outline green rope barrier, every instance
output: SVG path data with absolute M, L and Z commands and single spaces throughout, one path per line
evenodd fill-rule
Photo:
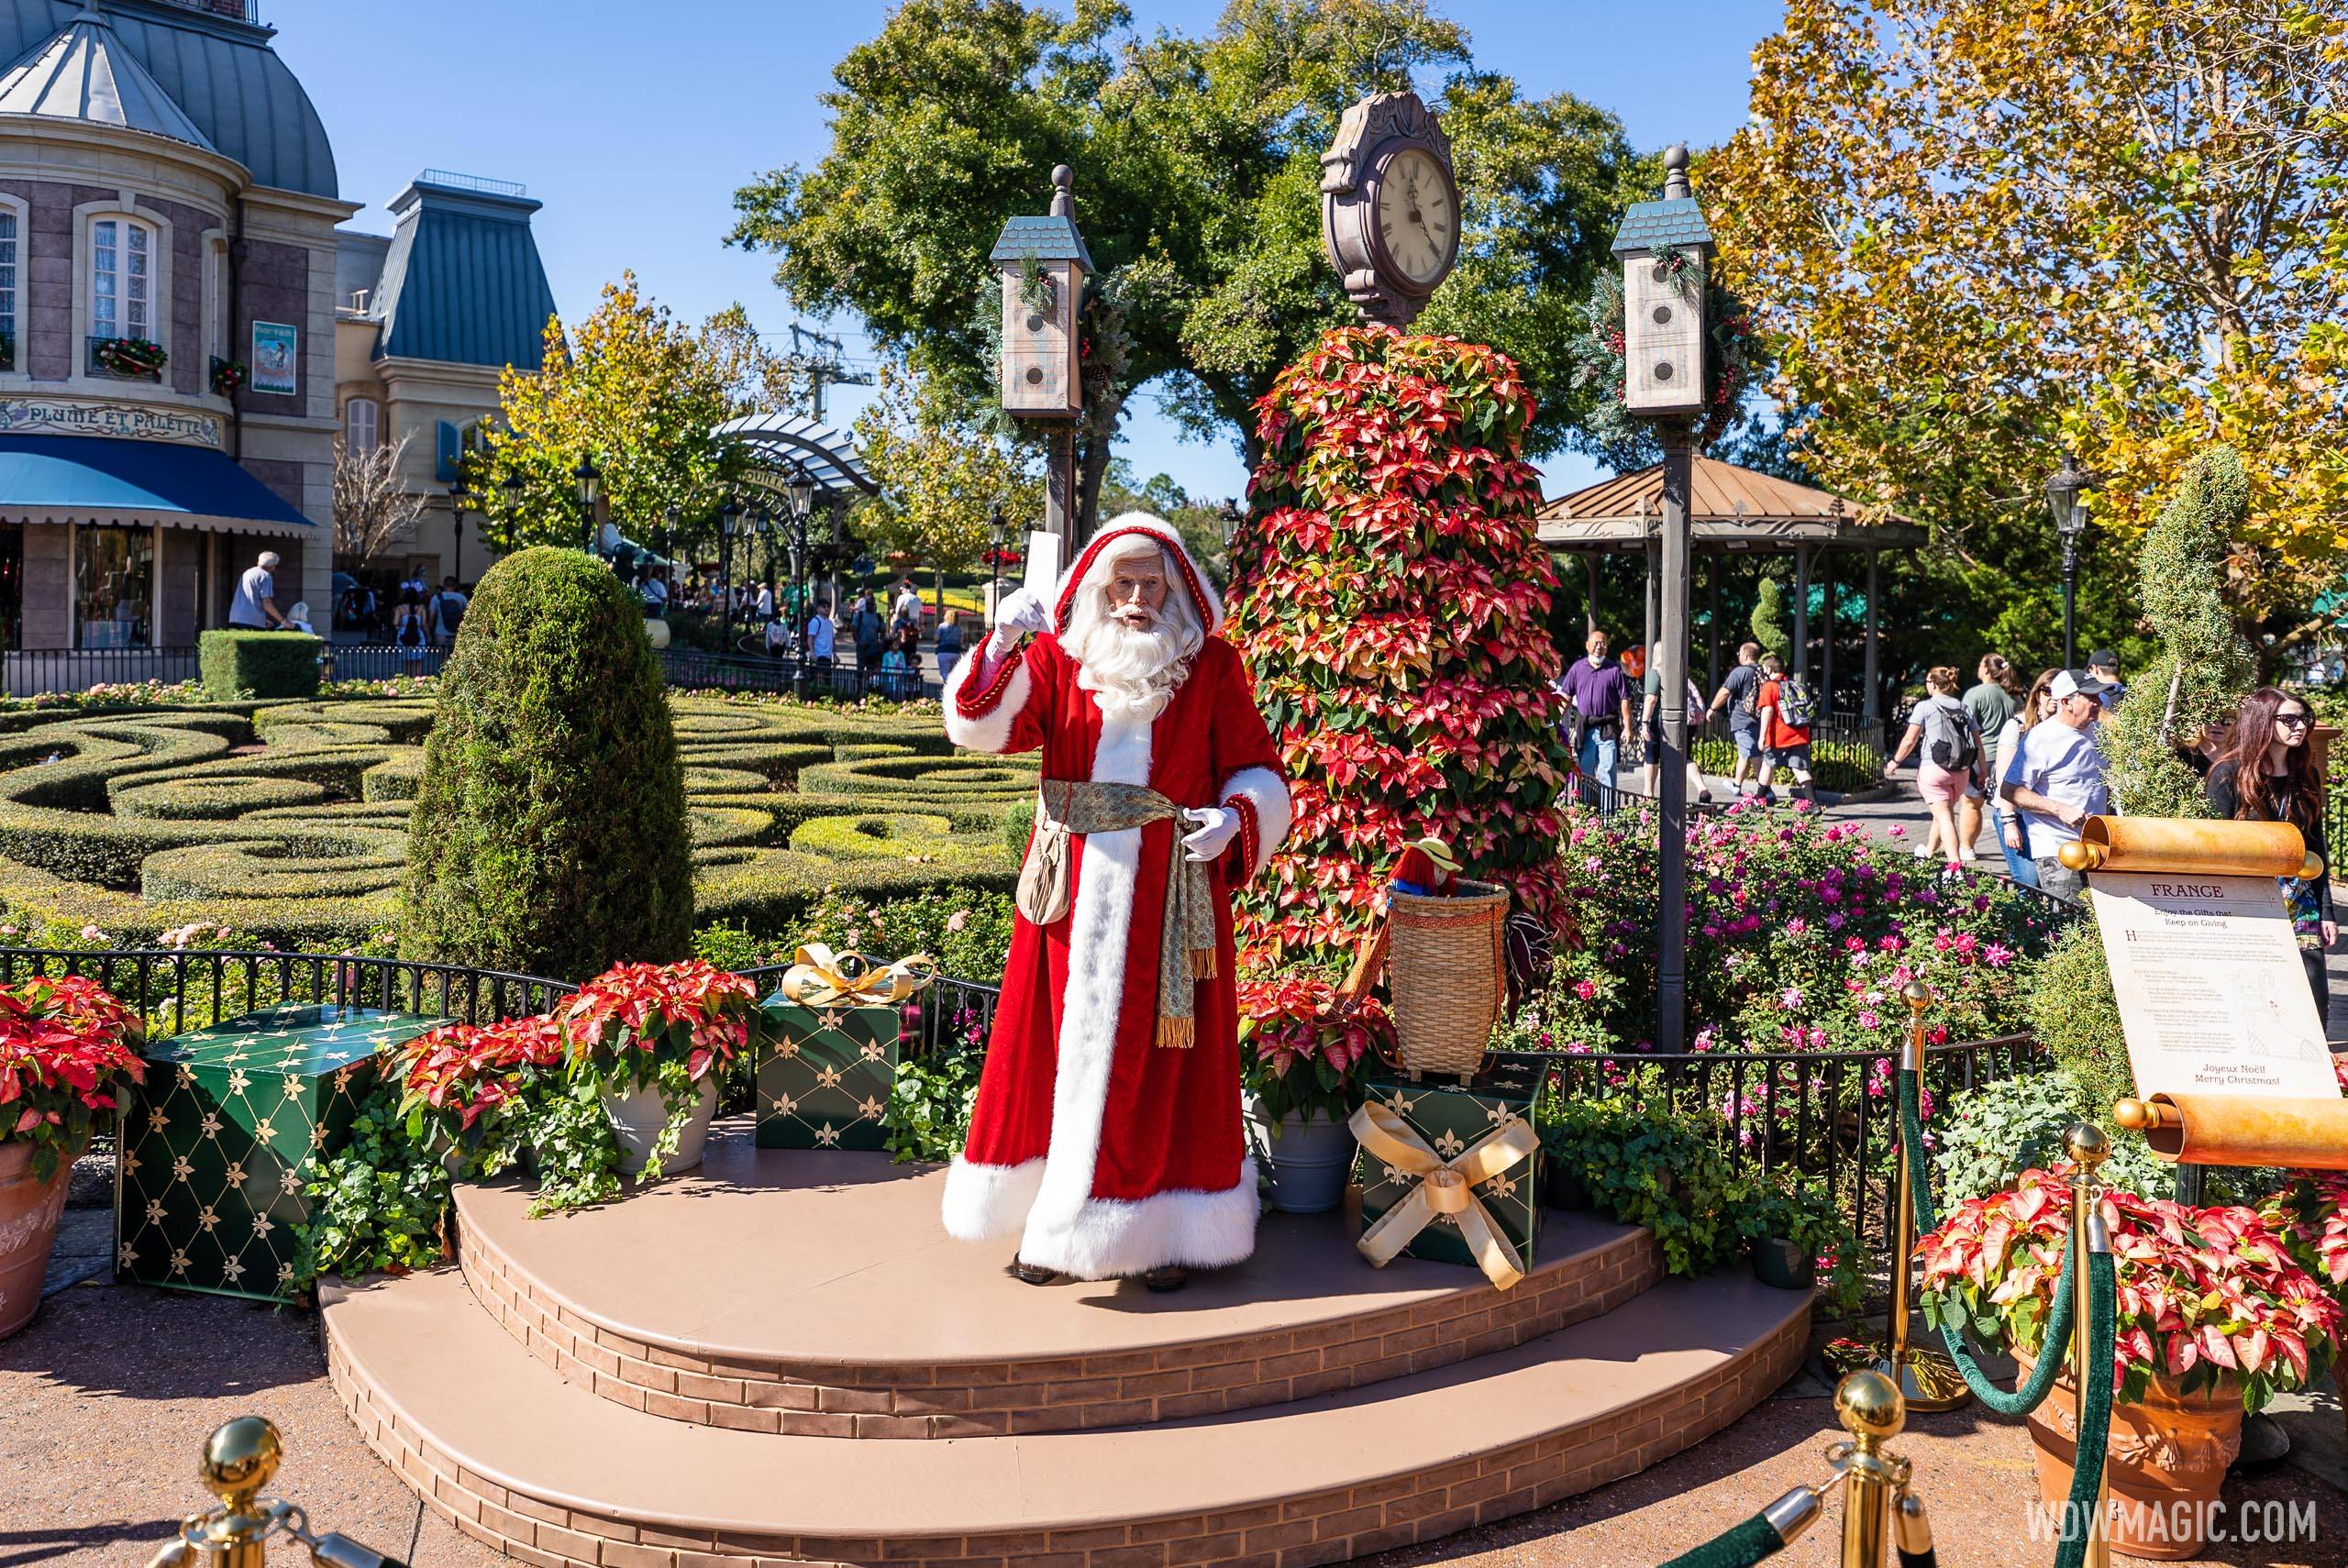
M 1936 1325 L 1947 1353 L 1977 1399 L 1991 1411 L 2008 1418 L 2021 1418 L 2039 1407 L 2050 1394 L 2065 1359 L 2064 1347 L 2072 1337 L 2075 1295 L 2073 1242 L 2066 1235 L 2060 1273 L 2048 1316 L 2043 1346 L 2029 1379 L 2019 1388 L 2009 1392 L 1990 1379 L 1973 1353 L 1961 1327 L 1943 1322 Z M 1916 1229 L 1919 1236 L 1937 1227 L 1931 1205 L 1923 1152 L 1918 1074 L 1903 1068 L 1896 1075 L 1902 1143 L 1908 1164 Z M 1894 1266 L 1906 1266 L 1907 1260 L 1895 1260 Z
M 1785 1543 L 1766 1515 L 1756 1514 L 1718 1537 L 1663 1564 L 1659 1568 L 1747 1568 L 1779 1551 Z
M 2114 1260 L 2108 1251 L 2089 1253 L 2089 1364 L 2083 1375 L 2073 1481 L 2054 1568 L 2082 1568 L 2088 1542 L 2088 1529 L 2101 1496 L 2110 1413 L 2114 1396 L 2116 1316 L 2116 1275 Z

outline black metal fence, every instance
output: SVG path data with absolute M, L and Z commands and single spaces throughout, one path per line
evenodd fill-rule
M 159 681 L 167 683 L 195 679 L 199 673 L 196 648 L 188 646 L 20 650 L 5 653 L 5 680 L 6 695 L 23 697 L 84 691 L 98 686 Z
M 391 644 L 329 645 L 321 675 L 327 680 L 387 680 L 399 677 L 437 676 L 445 666 L 449 649 L 443 646 L 404 646 Z
M 1822 1179 L 1847 1210 L 1856 1234 L 1871 1247 L 1889 1234 L 1891 1156 L 1898 1126 L 1893 1078 L 1897 1054 L 1886 1051 L 1844 1052 L 1568 1055 L 1538 1055 L 1558 1092 L 1571 1099 L 1622 1094 L 1684 1114 L 1707 1110 L 1722 1119 L 1725 1154 L 1738 1168 L 1787 1169 Z M 1952 1094 L 2051 1066 L 2051 1055 L 2028 1035 L 1928 1046 L 1922 1077 L 1925 1093 L 1942 1110 Z
M 804 697 L 846 700 L 873 699 L 900 701 L 940 695 L 941 686 L 918 670 L 859 666 L 853 662 L 803 662 L 793 657 L 774 658 L 717 654 L 672 646 L 660 652 L 669 684 L 680 690 L 768 692 Z
M 544 1011 L 578 987 L 537 977 L 378 956 L 172 948 L 98 951 L 0 947 L 0 984 L 42 977 L 76 976 L 94 980 L 146 1018 L 150 1034 L 159 1037 L 210 1027 L 250 1010 L 285 1005 L 313 1004 L 375 1009 L 480 1023 Z

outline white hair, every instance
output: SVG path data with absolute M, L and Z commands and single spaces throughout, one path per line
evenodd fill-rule
M 274 569 L 281 564 L 281 558 L 275 551 L 263 550 L 257 558 L 258 564 L 265 569 Z
M 1132 711 L 1147 722 L 1161 713 L 1205 640 L 1204 627 L 1181 575 L 1160 541 L 1137 534 L 1101 550 L 1077 588 L 1062 645 L 1079 665 L 1079 687 L 1093 692 L 1104 716 Z M 1153 626 L 1143 631 L 1124 625 L 1108 616 L 1108 587 L 1115 563 L 1146 553 L 1157 555 L 1167 583 L 1166 598 Z

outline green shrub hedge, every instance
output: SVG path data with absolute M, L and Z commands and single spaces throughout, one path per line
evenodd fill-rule
M 226 925 L 288 949 L 336 951 L 397 923 L 409 823 L 435 708 L 431 701 L 371 694 L 302 701 L 180 704 L 135 712 L 0 712 L 0 920 L 73 935 L 88 926 L 118 942 L 138 942 L 196 922 Z M 1025 836 L 1035 774 L 1029 762 L 953 754 L 935 712 L 898 714 L 678 695 L 670 699 L 703 916 L 756 917 L 759 930 L 781 931 L 826 889 L 887 899 L 924 890 L 1009 888 Z M 794 790 L 801 771 L 822 768 L 820 793 Z
M 316 636 L 294 633 L 211 629 L 199 636 L 199 666 L 203 688 L 213 698 L 225 701 L 249 695 L 263 699 L 312 697 L 318 691 L 324 641 Z
M 645 634 L 640 602 L 602 563 L 581 552 L 539 547 L 504 558 L 482 576 L 441 681 L 411 830 L 401 945 L 404 955 L 583 981 L 618 961 L 669 962 L 690 953 L 693 896 L 681 767 L 664 678 Z

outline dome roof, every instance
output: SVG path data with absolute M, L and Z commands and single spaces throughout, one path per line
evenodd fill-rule
M 87 7 L 58 33 L 0 75 L 0 115 L 20 115 L 83 121 L 161 137 L 217 153 L 219 149 L 122 44 L 105 16 L 93 6 Z
M 258 186 L 332 198 L 339 193 L 333 152 L 321 120 L 297 79 L 271 47 L 271 28 L 173 0 L 106 0 L 105 14 L 115 60 L 132 59 L 199 130 L 201 142 L 246 168 Z M 94 8 L 79 0 L 0 0 L 0 61 L 19 68 L 42 56 Z

